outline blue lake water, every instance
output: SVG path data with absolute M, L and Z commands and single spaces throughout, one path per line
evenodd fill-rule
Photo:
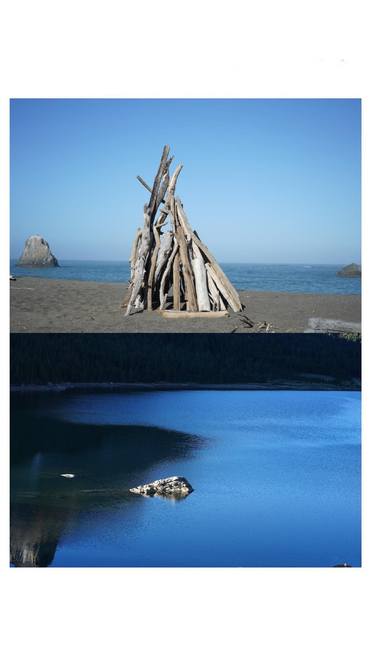
M 280 291 L 296 293 L 358 294 L 361 290 L 361 280 L 357 278 L 342 278 L 335 275 L 342 265 L 272 264 L 257 264 L 221 263 L 222 267 L 236 288 L 240 290 L 271 291 Z M 17 277 L 28 276 L 40 277 L 52 279 L 83 280 L 103 282 L 127 282 L 130 276 L 128 262 L 115 261 L 111 262 L 101 261 L 61 261 L 61 266 L 54 268 L 25 268 L 17 267 L 15 260 L 11 262 L 10 272 Z
M 11 482 L 12 488 L 11 539 L 11 561 L 18 566 L 161 566 L 330 567 L 343 562 L 359 567 L 361 560 L 360 453 L 360 394 L 356 392 L 282 391 L 131 391 L 17 395 L 12 396 Z M 187 477 L 195 491 L 184 500 L 176 501 L 132 495 L 127 490 L 132 486 L 174 474 Z M 73 480 L 60 477 L 62 473 L 75 473 Z

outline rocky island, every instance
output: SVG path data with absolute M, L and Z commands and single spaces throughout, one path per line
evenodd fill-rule
M 350 263 L 352 264 L 347 265 L 337 272 L 337 276 L 344 277 L 361 277 L 361 266 L 355 263 Z
M 160 495 L 165 497 L 174 498 L 180 498 L 185 497 L 193 491 L 192 487 L 185 477 L 175 476 L 161 479 L 139 486 L 129 489 L 130 493 L 148 496 Z
M 18 266 L 50 267 L 59 267 L 58 261 L 51 251 L 48 243 L 41 235 L 32 235 L 26 240 L 23 252 L 17 263 Z

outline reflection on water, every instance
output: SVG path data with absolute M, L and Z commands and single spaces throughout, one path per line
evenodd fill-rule
M 328 392 L 265 392 L 170 391 L 137 393 L 87 393 L 25 396 L 17 395 L 12 398 L 11 481 L 11 564 L 18 567 L 81 566 L 332 566 L 343 560 L 360 567 L 360 499 L 359 394 Z M 196 490 L 183 501 L 135 496 L 128 492 L 128 488 L 173 474 L 185 476 Z M 64 478 L 60 474 L 75 474 L 73 479 Z
M 69 519 L 69 512 L 61 507 L 55 508 L 41 505 L 37 506 L 26 504 L 16 504 L 11 510 L 11 531 L 10 560 L 12 565 L 18 567 L 48 567 L 53 561 L 57 546 L 65 526 Z

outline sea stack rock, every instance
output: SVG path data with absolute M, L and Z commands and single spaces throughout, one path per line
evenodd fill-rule
M 353 263 L 352 263 L 348 265 L 347 265 L 337 272 L 337 275 L 341 277 L 361 277 L 361 266 L 357 264 Z
M 57 258 L 51 252 L 48 242 L 39 235 L 32 235 L 26 240 L 23 252 L 17 264 L 19 266 L 50 267 L 54 267 L 59 266 Z

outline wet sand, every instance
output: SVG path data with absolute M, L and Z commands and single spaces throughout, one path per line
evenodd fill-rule
M 10 283 L 11 332 L 50 333 L 56 332 L 95 333 L 103 332 L 150 333 L 248 333 L 265 332 L 265 326 L 259 327 L 265 322 L 269 324 L 268 331 L 279 333 L 299 333 L 311 330 L 311 319 L 338 322 L 337 329 L 358 331 L 361 317 L 361 299 L 359 295 L 294 294 L 283 292 L 262 292 L 240 291 L 240 297 L 245 308 L 243 314 L 256 324 L 250 329 L 241 319 L 241 314 L 230 312 L 228 318 L 166 319 L 157 311 L 140 313 L 124 318 L 124 310 L 121 306 L 127 294 L 126 285 L 119 283 L 101 283 L 24 277 Z

